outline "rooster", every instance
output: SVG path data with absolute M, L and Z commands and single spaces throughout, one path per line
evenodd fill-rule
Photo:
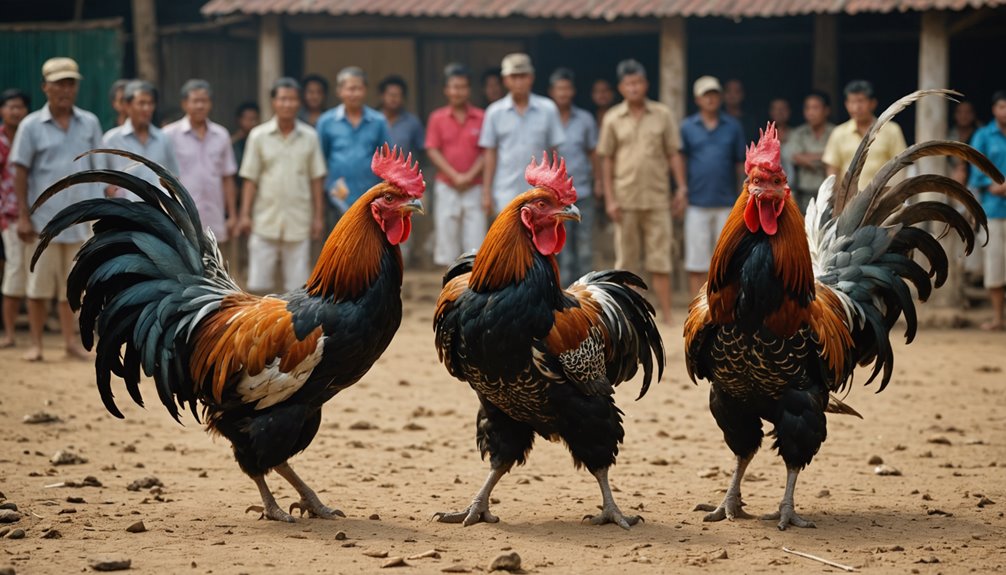
M 966 144 L 952 141 L 928 141 L 914 145 L 888 162 L 861 192 L 856 187 L 870 147 L 881 127 L 911 103 L 928 94 L 957 95 L 942 89 L 916 92 L 894 103 L 872 124 L 838 188 L 833 176 L 826 180 L 808 209 L 806 223 L 791 195 L 780 161 L 780 145 L 775 127 L 770 123 L 757 144 L 749 147 L 745 164 L 746 181 L 714 251 L 707 283 L 691 304 L 684 331 L 687 368 L 693 381 L 700 377 L 711 381 L 710 409 L 737 463 L 724 500 L 719 506 L 698 505 L 696 511 L 708 511 L 705 521 L 751 517 L 742 510 L 740 483 L 763 438 L 762 419 L 773 424 L 774 445 L 788 467 L 785 491 L 777 512 L 762 518 L 777 521 L 780 531 L 790 526 L 815 527 L 795 512 L 794 492 L 799 472 L 809 464 L 826 438 L 826 412 L 860 415 L 833 395 L 849 386 L 856 366 L 873 366 L 867 385 L 879 376 L 881 392 L 891 380 L 894 358 L 888 333 L 902 315 L 907 325 L 906 339 L 910 344 L 917 332 L 916 310 L 908 284 L 913 284 L 922 302 L 948 278 L 948 257 L 939 242 L 915 224 L 939 221 L 960 235 L 969 254 L 976 238 L 971 222 L 950 205 L 936 201 L 905 202 L 924 192 L 936 192 L 959 202 L 978 227 L 987 227 L 985 213 L 969 191 L 952 179 L 937 175 L 918 175 L 888 187 L 893 176 L 918 159 L 929 156 L 951 156 L 970 162 L 1000 182 L 1003 177 L 986 158 Z M 928 260 L 928 273 L 912 256 Z
M 663 374 L 664 346 L 653 320 L 654 309 L 634 288 L 646 289 L 641 279 L 625 271 L 591 272 L 562 291 L 555 256 L 566 242 L 563 220 L 579 220 L 574 183 L 567 177 L 564 160 L 544 158 L 539 166 L 533 158 L 524 175 L 533 188 L 514 199 L 497 217 L 477 254 L 462 256 L 447 272 L 434 317 L 437 350 L 449 373 L 473 387 L 480 401 L 475 438 L 483 459 L 488 453 L 492 471 L 467 510 L 435 514 L 441 523 L 498 522 L 488 507 L 492 489 L 514 464 L 524 464 L 536 434 L 567 444 L 577 468 L 585 465 L 598 482 L 604 500 L 601 513 L 588 519 L 595 524 L 615 523 L 627 530 L 641 518 L 623 515 L 613 498 L 608 481 L 608 468 L 613 465 L 624 435 L 621 414 L 613 399 L 614 387 L 634 376 L 640 363 L 644 372 L 640 399 L 651 383 L 655 355 L 658 381 Z
M 78 311 L 82 342 L 90 351 L 97 337 L 95 365 L 99 394 L 108 412 L 123 418 L 113 399 L 111 376 L 121 377 L 132 400 L 141 406 L 140 373 L 153 378 L 160 401 L 177 421 L 186 405 L 198 421 L 200 405 L 209 431 L 228 438 L 239 466 L 257 485 L 263 505 L 250 507 L 269 519 L 292 522 L 294 508 L 322 519 L 345 515 L 325 505 L 293 470 L 287 460 L 309 446 L 320 426 L 322 404 L 360 379 L 386 349 L 401 323 L 402 262 L 399 244 L 409 238 L 412 212 L 422 213 L 421 197 L 425 187 L 419 167 L 386 145 L 373 155 L 372 170 L 383 179 L 350 208 L 329 236 L 306 286 L 286 294 L 260 297 L 243 292 L 227 272 L 212 232 L 204 231 L 191 196 L 173 175 L 144 157 L 113 149 L 88 152 L 118 154 L 146 165 L 158 175 L 165 192 L 128 173 L 109 170 L 87 170 L 59 180 L 38 199 L 33 210 L 55 194 L 77 183 L 100 182 L 124 188 L 139 196 L 140 201 L 117 198 L 86 200 L 60 212 L 43 230 L 32 264 L 60 231 L 76 223 L 93 221 L 94 236 L 82 246 L 68 279 L 67 296 L 72 307 Z M 296 489 L 301 499 L 284 512 L 278 505 L 264 478 L 273 469 Z

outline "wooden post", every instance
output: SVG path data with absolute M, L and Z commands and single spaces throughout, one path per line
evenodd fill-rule
M 659 89 L 660 101 L 669 106 L 679 121 L 684 117 L 686 107 L 687 81 L 687 38 L 684 18 L 680 17 L 662 18 L 660 30 Z
M 813 88 L 827 93 L 831 99 L 833 112 L 838 109 L 840 102 L 838 98 L 838 59 L 837 18 L 832 14 L 815 14 L 814 19 L 813 52 Z
M 918 89 L 949 88 L 949 36 L 945 11 L 926 11 L 921 16 L 918 68 Z M 915 129 L 917 142 L 947 138 L 949 103 L 943 98 L 931 96 L 922 99 L 915 104 L 917 108 Z M 949 255 L 950 269 L 948 280 L 943 289 L 936 292 L 936 304 L 947 306 L 960 306 L 964 303 L 963 260 L 963 247 L 955 234 L 949 234 L 940 241 Z M 921 158 L 917 163 L 919 173 L 926 173 L 946 175 L 947 163 L 944 157 Z M 921 197 L 927 200 L 938 200 L 942 197 L 934 193 L 933 197 Z M 937 225 L 933 232 L 942 231 L 943 225 Z
M 259 103 L 263 119 L 271 117 L 270 92 L 273 82 L 282 76 L 283 70 L 283 61 L 282 28 L 280 16 L 275 14 L 267 14 L 262 16 L 260 23 L 258 47 L 259 59 Z
M 155 85 L 159 84 L 160 76 L 158 52 L 158 34 L 156 18 L 156 8 L 154 0 L 132 0 L 132 9 L 135 55 L 138 78 L 154 83 Z

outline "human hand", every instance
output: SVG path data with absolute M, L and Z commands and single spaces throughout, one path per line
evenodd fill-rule
M 316 215 L 313 219 L 311 226 L 311 239 L 318 240 L 322 238 L 324 227 L 324 218 L 320 215 Z
M 34 227 L 28 214 L 19 216 L 16 229 L 19 239 L 24 242 L 32 242 L 37 236 Z
M 492 215 L 492 197 L 491 192 L 487 189 L 483 191 L 482 203 L 482 207 L 486 214 L 490 216 Z
M 239 220 L 238 225 L 238 231 L 240 235 L 249 235 L 253 231 L 253 227 L 251 218 L 246 215 L 242 215 Z
M 612 221 L 616 223 L 620 222 L 620 209 L 618 205 L 614 200 L 606 201 L 605 209 L 607 214 Z
M 675 194 L 672 200 L 672 215 L 677 219 L 682 219 L 688 205 L 687 193 L 686 189 L 679 189 L 678 193 Z
M 228 238 L 234 237 L 240 234 L 239 225 L 239 221 L 236 216 L 226 217 L 225 225 L 228 236 Z

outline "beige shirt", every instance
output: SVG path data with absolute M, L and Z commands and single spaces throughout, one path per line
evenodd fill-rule
M 858 188 L 863 189 L 873 178 L 886 162 L 905 150 L 907 146 L 901 129 L 895 122 L 888 122 L 880 130 L 869 151 L 859 179 Z M 823 163 L 838 169 L 838 179 L 843 178 L 864 136 L 857 131 L 855 120 L 850 120 L 834 128 L 825 147 L 822 159 Z
M 326 169 L 316 132 L 307 124 L 297 121 L 294 130 L 284 137 L 275 118 L 254 128 L 249 134 L 239 174 L 241 178 L 255 182 L 258 187 L 253 206 L 252 219 L 255 233 L 269 239 L 287 241 L 302 241 L 309 239 L 313 208 L 310 185 L 312 180 L 325 176 Z
M 613 158 L 613 192 L 620 206 L 626 209 L 645 209 L 668 208 L 670 204 L 669 156 L 678 153 L 681 147 L 680 130 L 670 108 L 658 102 L 646 100 L 644 115 L 638 121 L 631 115 L 627 103 L 623 102 L 611 108 L 604 116 L 599 142 L 596 151 L 598 155 Z

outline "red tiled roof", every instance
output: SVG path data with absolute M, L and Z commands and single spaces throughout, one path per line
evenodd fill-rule
M 497 18 L 518 16 L 533 18 L 577 18 L 604 19 L 681 16 L 690 17 L 712 16 L 727 17 L 768 17 L 823 13 L 845 13 L 941 10 L 957 10 L 1006 5 L 1005 0 L 696 0 L 211 0 L 201 9 L 206 16 L 219 16 L 233 14 L 302 14 L 363 15 L 397 17 L 452 17 Z

